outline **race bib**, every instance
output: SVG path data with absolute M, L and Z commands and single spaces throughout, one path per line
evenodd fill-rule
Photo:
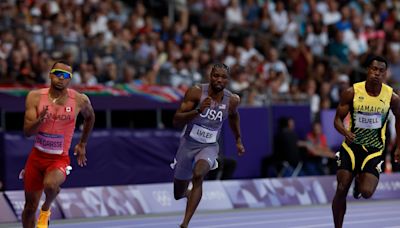
M 190 137 L 199 142 L 204 143 L 215 143 L 217 138 L 217 135 L 218 131 L 213 131 L 197 125 L 193 125 L 193 127 L 190 133 Z
M 370 114 L 356 113 L 355 116 L 355 126 L 356 128 L 369 129 L 378 129 L 382 127 L 382 123 L 381 114 Z
M 49 134 L 41 132 L 40 132 L 36 135 L 34 147 L 38 149 L 43 152 L 45 152 L 51 154 L 62 154 L 63 151 L 64 137 L 63 135 L 53 134 Z

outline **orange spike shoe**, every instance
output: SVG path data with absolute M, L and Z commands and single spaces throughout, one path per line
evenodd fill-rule
M 51 213 L 50 210 L 46 211 L 44 211 L 40 210 L 40 214 L 37 222 L 37 228 L 48 228 L 49 226 L 49 221 Z

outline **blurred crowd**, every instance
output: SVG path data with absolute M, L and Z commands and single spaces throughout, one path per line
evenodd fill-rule
M 0 83 L 21 83 L 34 84 L 47 82 L 49 68 L 55 59 L 66 59 L 74 68 L 73 84 L 89 86 L 99 84 L 111 86 L 120 83 L 167 85 L 184 89 L 196 83 L 205 81 L 213 63 L 222 62 L 231 67 L 231 80 L 229 88 L 242 96 L 243 105 L 261 106 L 271 102 L 310 103 L 313 114 L 317 115 L 320 110 L 335 107 L 339 99 L 340 92 L 355 82 L 365 79 L 365 63 L 370 55 L 382 55 L 390 61 L 388 83 L 397 88 L 400 82 L 400 1 L 392 0 L 379 1 L 365 0 L 288 0 L 284 1 L 252 0 L 167 0 L 153 1 L 75 0 L 5 0 L 0 3 Z

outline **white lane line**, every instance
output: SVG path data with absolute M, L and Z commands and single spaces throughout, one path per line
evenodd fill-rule
M 315 213 L 329 213 L 329 218 L 331 218 L 329 205 L 316 205 L 312 206 L 297 207 L 293 208 L 294 207 L 285 208 L 285 206 L 281 207 L 273 207 L 257 210 L 241 210 L 235 211 L 235 210 L 224 212 L 217 211 L 213 214 L 209 212 L 196 214 L 192 221 L 192 224 L 201 223 L 205 221 L 214 222 L 212 221 L 236 220 L 253 219 L 253 220 L 261 216 L 263 220 L 291 216 L 299 217 L 315 215 Z M 127 218 L 112 220 L 113 219 L 107 220 L 95 221 L 87 222 L 83 221 L 67 223 L 55 224 L 52 226 L 59 227 L 71 227 L 74 225 L 98 225 L 98 227 L 109 227 L 110 223 L 115 227 L 119 227 L 144 226 L 144 227 L 148 226 L 168 224 L 175 225 L 180 222 L 183 215 L 168 215 L 158 214 L 157 217 Z M 398 205 L 393 205 L 393 202 L 378 202 L 372 207 L 364 207 L 366 206 L 361 204 L 353 205 L 349 204 L 348 210 L 350 216 L 359 212 L 365 214 L 366 212 L 373 211 L 375 216 L 377 210 L 382 211 L 397 211 Z M 153 223 L 137 224 L 137 222 L 146 222 L 146 219 Z M 125 225 L 131 222 L 132 225 Z M 359 207 L 363 205 L 363 209 Z M 218 218 L 214 217 L 218 216 Z M 119 224 L 119 226 L 115 225 Z
M 312 220 L 310 219 L 303 218 L 299 218 L 297 219 L 289 219 L 278 221 L 264 221 L 252 222 L 234 223 L 219 225 L 209 226 L 205 226 L 195 227 L 198 228 L 220 228 L 241 227 L 253 225 L 257 225 L 273 223 L 278 222 L 294 222 Z M 388 221 L 396 221 L 400 220 L 400 218 L 384 218 L 380 219 L 374 219 L 359 221 L 353 221 L 344 223 L 345 227 L 346 225 L 355 224 L 361 224 L 373 222 Z M 290 227 L 293 228 L 305 228 L 326 227 L 332 227 L 333 223 L 325 223 L 323 224 L 317 224 L 309 226 L 305 225 L 299 226 Z M 324 218 L 328 218 L 325 215 Z
M 238 216 L 235 218 L 230 218 L 228 222 L 234 222 L 231 220 L 236 220 L 251 219 L 251 222 L 245 222 L 225 223 L 221 225 L 212 225 L 198 226 L 198 228 L 208 228 L 231 227 L 235 227 L 247 225 L 255 225 L 275 223 L 289 222 L 308 221 L 324 219 L 331 219 L 332 217 L 331 215 L 325 216 L 317 216 L 302 218 L 298 218 L 288 219 L 286 214 L 279 217 L 285 217 L 281 219 L 270 219 L 265 216 L 267 215 L 258 215 L 254 216 Z M 396 215 L 399 213 L 396 211 L 388 212 L 384 211 L 379 213 L 375 212 L 365 213 L 354 215 L 354 214 L 350 217 L 365 217 L 394 214 Z M 199 223 L 222 222 L 227 221 L 227 218 L 221 216 L 221 218 L 194 220 L 191 222 L 192 226 Z M 134 224 L 135 227 L 144 227 L 166 225 L 170 225 L 177 224 L 177 220 L 173 222 L 163 222 L 140 224 Z M 129 225 L 107 226 L 109 228 L 127 228 L 132 227 L 133 223 Z M 329 224 L 331 227 L 332 223 Z M 298 214 L 295 215 L 298 216 Z
M 292 216 L 301 217 L 309 215 L 314 215 L 316 212 L 319 213 L 326 210 L 330 214 L 330 209 L 326 207 L 320 208 L 309 208 L 306 206 L 303 208 L 297 208 L 293 210 L 288 211 L 283 209 L 282 207 L 276 208 L 278 210 L 272 210 L 248 211 L 238 211 L 226 212 L 211 214 L 198 214 L 193 218 L 192 222 L 213 221 L 217 221 L 231 219 L 256 218 L 260 217 L 267 219 L 285 217 Z M 157 215 L 162 217 L 133 218 L 128 218 L 113 220 L 94 221 L 88 222 L 83 221 L 55 225 L 58 227 L 63 225 L 67 226 L 71 224 L 85 224 L 89 225 L 96 224 L 102 224 L 107 225 L 107 223 L 124 223 L 131 222 L 134 224 L 140 222 L 146 222 L 146 220 L 152 220 L 153 222 L 142 224 L 135 224 L 137 225 L 154 224 L 156 225 L 161 224 L 165 224 L 167 220 L 173 220 L 166 224 L 173 224 L 172 221 L 175 222 L 183 217 L 183 212 L 182 215 L 168 215 L 164 216 L 161 214 Z M 348 213 L 349 212 L 353 214 L 358 212 L 364 214 L 370 212 L 376 214 L 377 208 L 373 207 L 374 208 L 356 208 L 348 209 Z M 399 206 L 394 206 L 390 207 L 386 206 L 387 207 L 379 207 L 379 211 L 389 211 L 393 210 Z M 154 220 L 163 220 L 163 222 L 154 222 Z M 306 211 L 298 211 L 300 210 L 308 210 Z M 211 217 L 219 217 L 217 218 L 209 218 Z
M 375 222 L 393 221 L 397 221 L 400 220 L 400 218 L 382 218 L 378 219 L 373 219 L 357 221 L 352 221 L 344 222 L 344 226 L 346 226 L 352 224 L 361 224 Z M 332 223 L 325 223 L 323 224 L 306 225 L 298 226 L 293 226 L 289 228 L 307 228 L 324 227 L 330 227 L 334 224 Z M 400 226 L 393 226 L 396 227 L 400 227 Z M 397 213 L 398 215 L 398 212 Z
M 269 224 L 273 223 L 292 222 L 306 221 L 324 218 L 325 219 L 330 218 L 330 216 L 321 216 L 317 218 L 310 217 L 312 218 L 303 218 L 285 219 L 274 220 L 262 221 L 249 222 L 233 223 L 227 223 L 220 225 L 214 225 L 200 226 L 196 228 L 213 228 L 232 227 L 242 227 L 250 225 L 254 225 Z

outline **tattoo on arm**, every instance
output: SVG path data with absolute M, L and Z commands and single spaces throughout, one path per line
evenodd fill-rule
M 95 116 L 93 108 L 88 97 L 87 96 L 82 94 L 82 99 L 81 108 L 80 112 L 84 118 L 83 129 L 83 131 L 81 136 L 80 143 L 87 143 L 89 135 L 93 128 L 95 120 Z

